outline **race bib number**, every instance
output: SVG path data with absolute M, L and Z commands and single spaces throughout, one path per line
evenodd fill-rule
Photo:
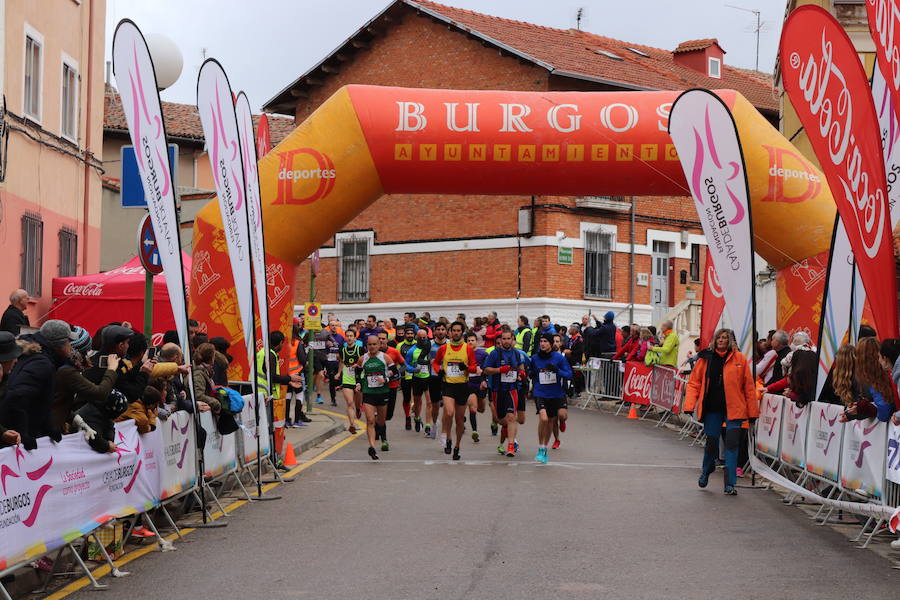
M 446 373 L 447 377 L 457 378 L 463 376 L 463 371 L 461 366 L 456 364 L 448 364 L 447 366 Z
M 555 384 L 557 381 L 557 377 L 555 372 L 551 371 L 539 371 L 539 383 L 545 385 Z
M 329 353 L 326 358 L 328 362 L 337 362 L 338 358 L 336 353 Z
M 382 386 L 382 376 L 378 375 L 367 375 L 367 383 L 369 388 L 377 388 Z
M 418 364 L 415 367 L 414 371 L 417 373 L 424 373 L 428 371 L 428 365 Z
M 518 372 L 514 370 L 510 370 L 509 372 L 505 373 L 501 373 L 500 378 L 501 382 L 506 383 L 512 383 L 516 382 L 518 376 Z
M 325 342 L 323 341 L 313 341 L 308 345 L 314 350 L 324 350 L 325 348 Z

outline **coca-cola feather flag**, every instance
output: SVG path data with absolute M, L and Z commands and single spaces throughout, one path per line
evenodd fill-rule
M 782 33 L 779 54 L 784 88 L 804 128 L 828 181 L 849 240 L 872 311 L 877 331 L 881 338 L 896 337 L 898 332 L 896 280 L 891 235 L 891 222 L 878 121 L 868 80 L 853 44 L 841 26 L 829 12 L 817 6 L 807 5 L 794 10 L 786 21 Z

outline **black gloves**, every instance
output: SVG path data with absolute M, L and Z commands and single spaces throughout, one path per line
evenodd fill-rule
M 21 442 L 23 446 L 26 450 L 35 450 L 37 447 L 37 443 L 35 438 L 21 433 Z
M 757 417 L 753 417 L 749 418 L 749 423 L 752 427 L 757 421 Z
M 48 436 L 54 443 L 58 443 L 61 441 L 62 437 L 62 433 L 59 431 L 51 431 L 48 435 Z

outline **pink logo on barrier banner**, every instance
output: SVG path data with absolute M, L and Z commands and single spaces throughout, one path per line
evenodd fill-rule
M 794 406 L 791 406 L 790 409 L 791 414 L 795 422 L 794 431 L 791 440 L 793 444 L 796 440 L 797 433 L 800 428 L 796 422 L 803 414 L 804 408 L 797 408 L 797 412 L 794 412 Z
M 830 444 L 832 440 L 835 436 L 836 435 L 833 431 L 829 433 L 829 438 L 823 453 L 825 455 L 827 455 L 830 447 Z
M 829 427 L 834 427 L 839 415 L 835 415 L 831 420 L 826 418 L 824 409 L 820 409 L 820 428 L 823 421 L 827 423 Z
M 184 427 L 178 427 L 175 422 L 175 418 L 172 417 L 171 424 L 172 433 L 179 432 L 183 435 L 187 435 L 190 425 L 190 419 L 188 419 Z M 176 465 L 180 470 L 184 463 L 188 447 L 189 440 L 185 439 L 182 445 L 182 447 L 179 460 L 177 461 Z
M 869 441 L 863 441 L 860 445 L 859 452 L 857 457 L 855 461 L 855 465 L 857 468 L 861 468 L 863 463 L 863 458 L 865 450 L 872 445 Z
M 42 484 L 31 503 L 31 509 L 28 516 L 20 522 L 27 527 L 32 527 L 36 521 L 42 505 L 43 499 L 47 492 L 51 490 L 53 486 L 46 484 Z M 24 474 L 30 481 L 38 481 L 46 475 L 53 462 L 52 456 L 45 464 L 31 471 L 25 471 Z M 6 483 L 7 477 L 20 478 L 22 474 L 5 464 L 0 467 L 0 482 L 5 496 L 7 492 Z M 20 467 L 20 458 L 24 458 L 24 454 L 16 447 L 16 456 L 17 468 Z

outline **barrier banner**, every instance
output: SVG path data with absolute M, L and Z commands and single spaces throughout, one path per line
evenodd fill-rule
M 156 430 L 144 436 L 145 440 L 149 437 L 154 435 L 159 439 L 156 443 L 160 444 L 161 467 L 160 482 L 160 499 L 165 500 L 195 486 L 197 482 L 196 451 L 196 436 L 192 415 L 184 411 L 177 411 L 169 416 L 168 420 L 159 420 Z
M 200 414 L 200 423 L 208 435 L 203 449 L 205 461 L 205 476 L 208 480 L 236 468 L 237 464 L 236 453 L 236 432 L 223 436 L 218 433 L 212 412 L 205 412 Z
M 252 394 L 242 396 L 246 402 L 240 415 L 241 430 L 241 460 L 244 465 L 252 463 L 257 457 L 257 433 L 259 436 L 260 450 L 263 456 L 269 454 L 270 448 L 268 429 L 268 417 L 266 408 L 264 403 L 259 406 L 259 427 L 256 429 L 255 405 Z
M 887 455 L 886 464 L 886 479 L 900 485 L 900 426 L 894 425 L 892 421 L 888 423 Z
M 828 11 L 817 6 L 805 5 L 794 10 L 784 23 L 779 52 L 784 87 L 821 164 L 846 230 L 866 292 L 880 339 L 896 337 L 898 331 L 897 296 L 890 213 L 878 120 L 868 80 L 856 50 L 844 29 Z M 883 45 L 877 54 L 884 54 Z M 883 56 L 878 60 L 885 67 Z
M 625 363 L 625 367 L 622 390 L 622 401 L 627 402 L 645 405 L 649 405 L 651 394 L 653 368 L 640 361 L 629 361 Z
M 175 190 L 168 160 L 167 140 L 154 68 L 147 45 L 140 31 L 132 21 L 124 18 L 116 27 L 113 40 L 113 69 L 136 158 L 164 272 L 181 347 L 189 348 L 188 335 L 186 289 L 183 270 L 179 221 L 176 212 Z M 189 385 L 189 393 L 193 398 L 193 390 Z
M 669 130 L 694 201 L 724 295 L 726 309 L 734 328 L 738 345 L 745 356 L 752 356 L 755 318 L 755 269 L 751 214 L 745 162 L 734 118 L 723 100 L 708 90 L 693 89 L 682 93 L 673 104 L 669 121 Z
M 871 496 L 881 497 L 885 467 L 885 459 L 887 443 L 887 425 L 873 418 L 864 420 L 854 420 L 845 424 L 840 477 L 841 485 L 849 491 L 862 489 Z
M 667 410 L 672 411 L 676 403 L 676 392 L 679 387 L 676 378 L 676 370 L 667 366 L 656 365 L 652 368 L 649 401 L 653 405 Z
M 779 454 L 779 446 L 782 424 L 784 397 L 779 395 L 769 394 L 764 394 L 760 408 L 760 415 L 757 422 L 756 449 L 770 456 L 777 458 Z
M 99 454 L 90 448 L 80 433 L 64 436 L 58 445 L 42 437 L 36 450 L 26 452 L 19 446 L 0 449 L 0 570 L 25 560 L 43 555 L 93 530 L 110 519 L 143 512 L 157 505 L 159 482 L 158 451 L 145 445 L 132 420 L 116 424 L 116 453 Z
M 810 406 L 799 407 L 793 402 L 785 400 L 783 412 L 783 424 L 781 429 L 780 450 L 780 458 L 783 462 L 801 468 L 805 467 L 805 462 L 807 434 L 810 410 Z
M 810 409 L 810 419 L 808 433 L 808 441 L 806 451 L 806 466 L 808 471 L 832 481 L 838 481 L 838 473 L 843 432 L 843 424 L 838 420 L 844 409 L 841 405 L 828 404 L 820 402 L 814 402 L 809 405 Z
M 706 255 L 706 267 L 702 300 L 700 338 L 700 348 L 707 348 L 718 325 L 725 307 L 724 293 L 717 275 L 711 253 L 708 247 Z

